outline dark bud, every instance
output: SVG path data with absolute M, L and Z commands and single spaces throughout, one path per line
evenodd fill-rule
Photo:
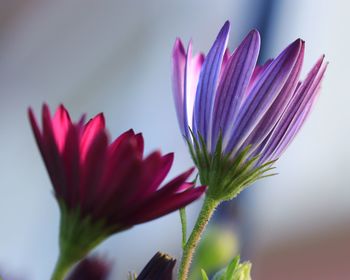
M 157 252 L 148 263 L 137 278 L 137 280 L 171 280 L 173 279 L 172 275 L 173 271 L 176 261 L 175 259 L 168 255 L 163 253 Z

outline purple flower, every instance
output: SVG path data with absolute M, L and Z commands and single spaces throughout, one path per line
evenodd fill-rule
M 173 51 L 173 91 L 177 114 L 182 134 L 188 143 L 193 159 L 199 170 L 201 182 L 208 185 L 208 195 L 228 199 L 233 197 L 245 186 L 262 177 L 270 169 L 273 162 L 278 159 L 297 134 L 310 112 L 319 93 L 320 85 L 327 66 L 322 55 L 304 80 L 300 82 L 300 74 L 303 62 L 305 42 L 299 39 L 290 44 L 277 58 L 269 60 L 263 65 L 256 65 L 261 41 L 258 31 L 252 30 L 232 54 L 226 49 L 230 27 L 230 23 L 226 21 L 206 57 L 202 54 L 192 56 L 192 43 L 190 42 L 186 52 L 180 39 L 176 40 Z

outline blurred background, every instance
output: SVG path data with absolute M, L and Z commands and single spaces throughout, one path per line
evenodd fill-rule
M 214 223 L 226 223 L 225 228 L 236 236 L 228 244 L 241 252 L 243 259 L 253 261 L 253 278 L 258 280 L 325 279 L 350 280 L 350 172 L 349 165 L 350 149 L 348 145 L 350 134 L 350 95 L 348 88 L 350 56 L 349 51 L 349 2 L 340 0 L 284 0 L 163 1 L 73 0 L 52 1 L 36 0 L 0 1 L 0 173 L 0 271 L 9 275 L 9 279 L 48 279 L 57 258 L 59 213 L 51 191 L 51 185 L 33 138 L 26 115 L 28 106 L 32 106 L 38 114 L 43 101 L 53 108 L 63 102 L 76 120 L 85 111 L 90 117 L 101 111 L 105 113 L 110 133 L 114 137 L 131 127 L 144 133 L 147 152 L 160 148 L 164 152 L 175 151 L 176 157 L 171 176 L 192 165 L 186 146 L 179 133 L 171 92 L 171 52 L 175 37 L 180 36 L 186 44 L 192 37 L 195 50 L 207 52 L 225 20 L 229 19 L 232 25 L 229 46 L 232 51 L 250 29 L 257 27 L 262 32 L 262 48 L 261 61 L 275 56 L 289 43 L 299 37 L 306 40 L 305 73 L 323 52 L 330 63 L 323 85 L 322 93 L 313 113 L 297 138 L 277 164 L 279 175 L 262 181 L 245 191 L 238 202 L 225 204 L 216 214 Z M 180 258 L 181 234 L 178 212 L 139 226 L 108 239 L 96 251 L 114 262 L 115 279 L 125 279 L 128 271 L 139 272 L 156 251 L 161 250 Z M 189 223 L 193 225 L 201 200 L 188 208 Z

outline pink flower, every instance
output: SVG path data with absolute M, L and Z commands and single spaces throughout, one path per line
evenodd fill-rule
M 185 182 L 194 169 L 184 172 L 160 188 L 172 165 L 173 159 L 173 154 L 162 155 L 158 150 L 146 157 L 142 156 L 144 144 L 142 134 L 135 134 L 132 129 L 124 133 L 115 140 L 110 142 L 103 115 L 99 114 L 84 124 L 84 117 L 77 123 L 72 122 L 66 109 L 61 105 L 52 118 L 47 105 L 43 105 L 42 114 L 42 130 L 38 127 L 33 111 L 29 108 L 29 119 L 40 151 L 48 171 L 61 212 L 60 245 L 61 257 L 64 261 L 73 263 L 85 256 L 93 247 L 112 234 L 170 213 L 190 203 L 196 199 L 205 191 L 205 187 L 194 188 L 194 184 Z

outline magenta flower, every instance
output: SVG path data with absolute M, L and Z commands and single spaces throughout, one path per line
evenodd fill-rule
M 160 185 L 167 175 L 172 165 L 173 159 L 173 153 L 162 156 L 159 151 L 153 152 L 147 157 L 143 158 L 143 138 L 141 134 L 136 134 L 131 130 L 124 133 L 111 143 L 105 127 L 104 116 L 99 114 L 84 125 L 84 117 L 77 123 L 72 122 L 68 113 L 64 107 L 60 106 L 52 118 L 48 107 L 44 104 L 42 114 L 42 130 L 39 129 L 32 110 L 29 108 L 29 119 L 39 148 L 48 171 L 61 212 L 60 245 L 61 259 L 57 266 L 75 262 L 83 257 L 100 242 L 112 234 L 129 228 L 135 225 L 152 220 L 185 206 L 199 197 L 204 191 L 204 187 L 194 188 L 194 184 L 185 182 L 194 169 L 184 172 L 160 188 Z
M 320 86 L 327 64 L 322 55 L 304 80 L 300 82 L 300 73 L 302 68 L 304 53 L 304 42 L 299 39 L 290 44 L 277 58 L 269 60 L 263 65 L 256 65 L 260 46 L 260 37 L 258 31 L 252 30 L 234 52 L 230 53 L 226 48 L 230 26 L 226 21 L 206 57 L 202 54 L 192 56 L 192 43 L 190 42 L 186 52 L 180 39 L 176 40 L 173 51 L 173 91 L 177 114 L 182 134 L 188 143 L 193 159 L 199 170 L 201 182 L 208 185 L 208 194 L 213 198 L 230 199 L 245 187 L 265 174 L 270 169 L 273 162 L 278 159 L 297 134 L 310 112 L 319 93 Z
M 74 269 L 67 279 L 68 280 L 107 280 L 110 274 L 112 269 L 111 264 L 105 261 L 104 259 L 96 257 L 88 257 L 80 261 Z

